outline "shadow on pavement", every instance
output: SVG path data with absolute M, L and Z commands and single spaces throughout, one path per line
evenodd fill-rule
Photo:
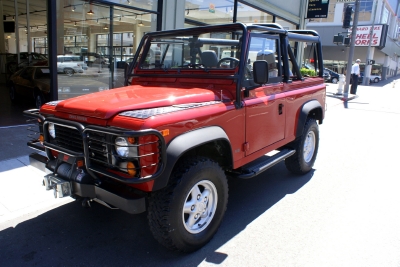
M 229 185 L 230 191 L 228 209 L 221 227 L 210 243 L 198 251 L 191 254 L 184 254 L 170 251 L 158 244 L 152 236 L 147 223 L 146 213 L 135 215 L 131 215 L 118 210 L 110 210 L 96 203 L 89 209 L 82 208 L 79 202 L 73 202 L 49 211 L 33 219 L 21 223 L 14 228 L 8 228 L 0 232 L 0 258 L 3 266 L 20 266 L 24 264 L 43 266 L 197 266 L 203 261 L 220 265 L 229 255 L 215 251 L 242 231 L 252 222 L 261 215 L 266 212 L 288 194 L 293 194 L 311 180 L 314 170 L 305 176 L 294 176 L 286 170 L 284 163 L 280 163 L 257 177 L 247 180 L 229 179 Z

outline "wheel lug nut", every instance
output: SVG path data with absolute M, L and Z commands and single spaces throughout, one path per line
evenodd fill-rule
M 192 212 L 195 208 L 195 206 L 193 204 L 191 207 Z
M 197 196 L 197 200 L 199 200 L 201 196 L 200 194 L 198 195 Z

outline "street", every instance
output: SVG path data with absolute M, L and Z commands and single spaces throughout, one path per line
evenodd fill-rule
M 400 80 L 397 76 L 397 84 L 380 82 L 369 86 L 359 86 L 356 99 L 349 101 L 346 108 L 341 100 L 329 98 L 324 122 L 320 127 L 320 145 L 316 163 L 312 172 L 302 176 L 296 176 L 286 170 L 284 163 L 280 163 L 257 177 L 247 180 L 229 179 L 229 199 L 227 212 L 220 229 L 208 245 L 193 254 L 185 254 L 168 251 L 154 240 L 147 224 L 147 214 L 131 215 L 119 210 L 111 210 L 95 203 L 88 209 L 84 209 L 78 202 L 50 200 L 53 193 L 44 189 L 40 184 L 41 178 L 38 172 L 31 173 L 35 183 L 23 183 L 31 177 L 22 177 L 19 185 L 18 181 L 8 182 L 12 170 L 0 167 L 0 202 L 6 194 L 21 202 L 31 189 L 38 195 L 40 190 L 44 197 L 37 205 L 43 205 L 43 201 L 54 201 L 46 206 L 17 217 L 2 216 L 0 203 L 0 266 L 237 266 L 380 266 L 391 267 L 400 266 L 400 176 L 397 169 L 400 147 L 399 135 L 400 117 Z M 336 91 L 337 85 L 327 84 L 331 92 Z M 21 128 L 13 128 L 17 131 L 26 131 Z

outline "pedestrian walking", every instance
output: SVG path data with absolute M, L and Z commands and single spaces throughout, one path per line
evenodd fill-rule
M 362 61 L 359 59 L 357 59 L 355 63 L 352 66 L 351 74 L 352 76 L 352 80 L 351 89 L 350 93 L 352 94 L 356 94 L 357 90 L 358 82 L 358 80 L 360 76 L 360 68 L 359 63 Z

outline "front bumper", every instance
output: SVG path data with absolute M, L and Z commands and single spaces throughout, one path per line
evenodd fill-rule
M 48 158 L 38 153 L 33 153 L 29 155 L 30 165 L 50 174 L 44 176 L 43 184 L 46 188 L 46 190 L 54 190 L 54 196 L 59 198 L 71 196 L 72 197 L 76 197 L 92 199 L 100 203 L 104 202 L 132 214 L 137 214 L 146 211 L 146 202 L 144 196 L 131 197 L 125 197 L 109 191 L 95 184 L 89 183 L 88 179 L 90 178 L 81 172 L 77 171 L 68 172 L 69 178 L 62 173 L 53 174 L 46 166 L 50 166 Z M 61 166 L 57 169 L 61 171 L 69 166 Z M 69 163 L 61 163 L 65 165 Z

